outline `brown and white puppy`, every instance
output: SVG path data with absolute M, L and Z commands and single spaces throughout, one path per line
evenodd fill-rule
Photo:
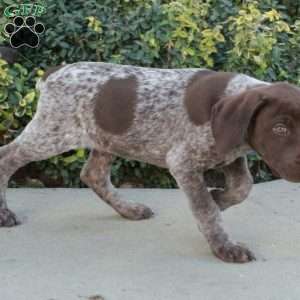
M 14 226 L 17 222 L 16 217 L 7 207 L 5 199 L 5 190 L 10 176 L 20 167 L 32 161 L 41 160 L 76 148 L 83 147 L 91 150 L 90 156 L 81 174 L 81 179 L 90 187 L 109 205 L 124 217 L 135 220 L 149 218 L 152 214 L 152 210 L 143 205 L 122 200 L 110 181 L 110 169 L 115 155 L 138 160 L 159 166 L 168 168 L 188 198 L 199 228 L 205 236 L 214 254 L 226 262 L 245 262 L 253 260 L 254 256 L 246 247 L 233 243 L 222 227 L 220 211 L 240 202 L 246 198 L 252 186 L 252 179 L 248 170 L 245 155 L 251 148 L 256 150 L 276 172 L 288 180 L 300 181 L 300 90 L 295 86 L 285 83 L 269 83 L 260 81 L 245 75 L 199 69 L 156 69 L 125 66 L 103 63 L 83 62 L 69 65 L 47 72 L 44 78 L 38 85 L 41 93 L 36 114 L 19 137 L 9 144 L 0 148 L 0 226 Z M 206 170 L 220 168 L 225 173 L 226 183 L 225 189 L 208 191 L 203 175 Z

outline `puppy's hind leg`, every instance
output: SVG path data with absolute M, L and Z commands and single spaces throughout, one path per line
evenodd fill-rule
M 7 207 L 6 198 L 6 193 L 7 183 L 9 179 L 9 173 L 11 169 L 15 162 L 11 161 L 12 153 L 15 151 L 16 147 L 13 143 L 0 147 L 0 227 L 10 227 L 18 224 L 19 223 L 14 213 Z
M 133 220 L 137 220 L 150 218 L 153 214 L 152 210 L 146 206 L 136 203 L 129 202 L 124 200 L 121 200 L 119 195 L 116 190 L 112 185 L 110 179 L 111 164 L 112 164 L 114 158 L 112 154 L 106 152 L 102 152 L 97 150 L 92 150 L 90 154 L 89 158 L 81 172 L 80 176 L 82 181 L 86 184 L 103 200 L 114 209 L 122 216 L 129 219 Z
M 74 136 L 66 135 L 63 130 L 52 130 L 51 126 L 46 123 L 43 119 L 38 118 L 34 118 L 26 127 L 22 133 L 11 143 L 0 148 L 0 227 L 9 227 L 19 224 L 13 212 L 9 210 L 6 203 L 5 194 L 9 178 L 14 174 L 16 170 L 30 162 L 35 161 L 43 160 L 55 155 L 57 155 L 81 146 L 77 140 L 78 138 Z

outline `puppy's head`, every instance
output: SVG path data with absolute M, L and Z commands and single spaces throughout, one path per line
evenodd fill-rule
M 247 142 L 257 151 L 272 170 L 283 178 L 290 181 L 300 182 L 300 88 L 287 83 L 275 83 L 275 84 L 254 88 L 238 95 L 226 97 L 214 105 L 212 112 L 212 129 L 216 142 L 216 146 L 219 153 L 225 154 L 237 146 Z

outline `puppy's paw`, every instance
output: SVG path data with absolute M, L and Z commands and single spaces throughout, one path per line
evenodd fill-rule
M 14 213 L 8 209 L 0 209 L 0 227 L 12 227 L 16 225 L 20 224 L 20 223 L 17 219 Z
M 255 256 L 254 255 L 250 250 L 243 246 L 238 244 L 234 244 L 230 242 L 228 242 L 223 245 L 218 247 L 213 247 L 212 251 L 217 257 L 226 262 L 239 263 L 244 263 L 249 262 L 255 260 Z
M 133 204 L 130 203 L 122 208 L 119 212 L 122 216 L 128 219 L 133 220 L 139 220 L 151 218 L 154 214 L 152 210 L 148 207 L 142 204 L 135 203 Z

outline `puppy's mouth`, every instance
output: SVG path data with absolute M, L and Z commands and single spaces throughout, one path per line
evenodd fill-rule
M 294 164 L 290 166 L 286 167 L 283 166 L 281 167 L 277 164 L 273 162 L 272 164 L 270 161 L 270 160 L 262 155 L 261 156 L 271 171 L 273 176 L 278 178 L 282 178 L 286 180 L 291 182 L 298 183 L 300 182 L 300 168 L 296 169 L 295 168 Z

